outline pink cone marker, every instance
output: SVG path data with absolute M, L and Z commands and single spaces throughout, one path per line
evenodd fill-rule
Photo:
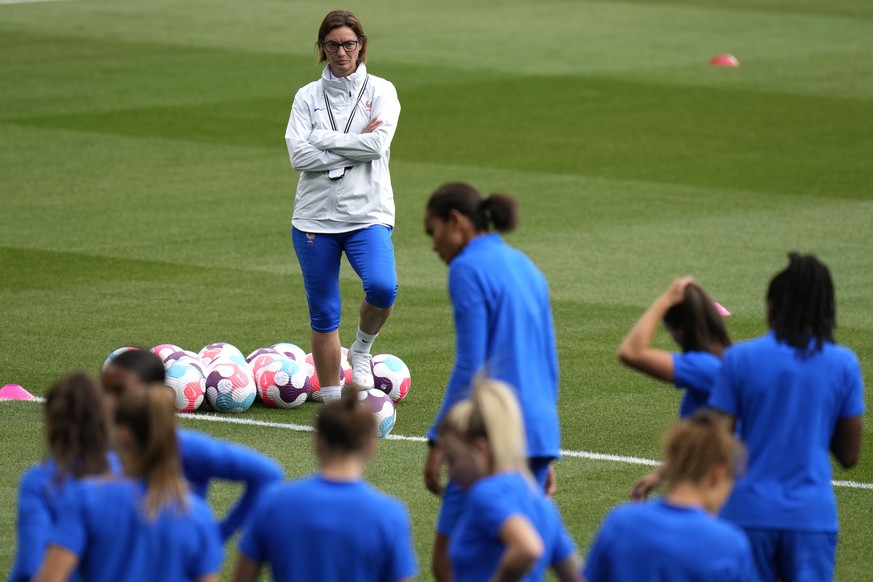
M 33 400 L 34 396 L 17 384 L 8 384 L 0 388 L 0 399 L 17 400 Z
M 714 56 L 710 61 L 711 66 L 723 67 L 736 67 L 740 66 L 738 59 L 734 56 L 730 54 L 722 54 Z
M 719 303 L 717 301 L 713 301 L 713 304 L 716 308 L 719 314 L 724 317 L 725 316 L 730 316 L 731 314 L 730 312 Z

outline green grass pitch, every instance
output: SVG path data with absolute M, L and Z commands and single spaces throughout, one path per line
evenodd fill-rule
M 354 5 L 371 39 L 369 69 L 395 83 L 403 109 L 390 160 L 398 209 L 395 236 L 400 286 L 396 309 L 375 350 L 400 355 L 413 371 L 413 391 L 399 407 L 395 434 L 421 436 L 436 412 L 453 357 L 453 335 L 443 267 L 422 230 L 425 197 L 444 181 L 468 180 L 486 192 L 505 191 L 521 198 L 522 222 L 509 241 L 531 255 L 551 282 L 561 362 L 561 413 L 564 449 L 657 458 L 659 436 L 676 415 L 678 393 L 621 367 L 613 356 L 620 339 L 655 295 L 674 277 L 692 273 L 733 314 L 727 322 L 735 341 L 763 332 L 763 297 L 769 277 L 784 265 L 788 249 L 816 253 L 831 266 L 837 285 L 839 340 L 859 353 L 867 386 L 873 384 L 873 72 L 873 6 L 866 0 L 655 0 L 591 1 L 381 0 Z M 69 369 L 97 370 L 108 352 L 121 345 L 171 342 L 195 350 L 212 341 L 230 341 L 246 352 L 284 339 L 309 347 L 305 300 L 288 228 L 296 181 L 282 138 L 294 91 L 319 75 L 312 46 L 319 21 L 336 3 L 268 0 L 72 0 L 0 6 L 0 384 L 20 383 L 38 395 Z M 606 509 L 624 500 L 645 466 L 567 457 L 559 463 L 557 504 L 583 553 Z M 2 402 L 0 409 L 0 574 L 9 568 L 14 547 L 15 494 L 20 473 L 44 454 L 39 405 Z M 423 444 L 386 440 L 367 475 L 374 484 L 402 498 L 410 508 L 423 579 L 427 580 L 436 502 L 422 487 Z M 873 490 L 839 487 L 837 491 L 841 522 L 837 580 L 869 579 Z M 290 478 L 314 469 L 309 434 L 279 429 L 185 420 L 182 424 L 250 445 L 280 460 Z M 309 404 L 293 412 L 255 407 L 241 417 L 283 423 L 309 424 L 318 408 Z M 349 268 L 343 272 L 344 344 L 352 337 L 360 292 Z M 867 429 L 859 467 L 834 478 L 873 483 L 873 445 Z M 734 69 L 709 67 L 710 56 L 733 53 L 742 64 Z M 221 511 L 237 491 L 221 484 L 211 496 Z

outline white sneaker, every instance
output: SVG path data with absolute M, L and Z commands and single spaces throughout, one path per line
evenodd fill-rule
M 351 385 L 361 390 L 368 390 L 374 388 L 374 380 L 372 370 L 372 356 L 367 353 L 360 353 L 354 350 L 349 350 L 348 355 L 349 363 L 352 369 L 352 374 Z

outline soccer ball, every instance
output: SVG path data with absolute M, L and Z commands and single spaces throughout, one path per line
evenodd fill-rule
M 199 354 L 191 351 L 182 349 L 178 351 L 172 352 L 166 355 L 163 359 L 164 364 L 166 365 L 171 362 L 184 358 L 189 358 L 198 364 L 201 369 L 205 369 L 206 363 L 200 358 Z
M 280 354 L 273 356 L 268 354 L 257 357 L 254 368 L 254 379 L 260 396 L 265 405 L 272 408 L 278 407 L 287 409 L 296 408 L 306 401 L 311 390 L 308 372 L 305 362 L 298 362 Z
M 340 366 L 341 364 L 343 382 L 345 386 L 350 386 L 352 383 L 352 369 L 348 359 L 348 348 L 342 347 L 341 350 L 341 359 Z
M 380 390 L 375 388 L 364 391 L 360 391 L 357 398 L 372 410 L 377 422 L 376 435 L 380 438 L 385 438 L 393 430 L 396 419 L 396 409 L 389 396 Z
M 199 356 L 207 365 L 211 364 L 214 360 L 221 358 L 230 360 L 247 367 L 246 358 L 239 349 L 231 344 L 223 342 L 218 342 L 209 344 L 200 350 Z
M 278 343 L 273 345 L 272 348 L 278 352 L 283 354 L 293 360 L 299 362 L 303 362 L 306 358 L 306 353 L 302 348 L 292 343 L 282 342 L 284 343 Z
M 251 353 L 245 358 L 247 363 L 252 367 L 252 371 L 254 374 L 254 370 L 253 361 L 258 357 L 264 355 L 279 355 L 278 351 L 270 347 L 271 348 L 260 348 L 256 350 Z
M 151 352 L 160 357 L 162 361 L 166 363 L 167 359 L 173 354 L 179 352 L 185 352 L 182 348 L 176 345 L 172 344 L 161 344 L 154 346 L 151 350 Z
M 372 364 L 374 380 L 374 387 L 386 393 L 396 403 L 404 399 L 408 393 L 411 387 L 411 378 L 409 370 L 405 363 L 398 357 L 388 354 L 381 354 L 373 357 Z
M 251 406 L 255 398 L 256 390 L 253 378 L 247 364 L 242 364 L 223 357 L 214 360 L 208 365 L 206 377 L 205 390 L 207 400 L 212 408 L 220 412 L 243 412 Z
M 320 393 L 321 384 L 316 371 L 312 354 L 305 354 L 305 359 L 306 369 L 310 379 L 310 385 L 311 391 L 309 396 L 309 400 L 317 402 L 323 402 L 323 399 Z M 341 379 L 344 384 L 346 376 L 345 371 L 341 364 L 337 381 Z
M 192 412 L 201 406 L 205 393 L 206 379 L 200 366 L 192 359 L 186 356 L 165 363 L 166 377 L 165 384 L 174 390 L 176 397 L 176 409 L 180 412 Z
M 131 350 L 140 349 L 133 347 L 125 346 L 127 347 L 121 347 L 115 350 L 108 355 L 104 362 L 102 366 L 102 370 L 105 371 L 108 367 L 114 358 L 120 354 Z

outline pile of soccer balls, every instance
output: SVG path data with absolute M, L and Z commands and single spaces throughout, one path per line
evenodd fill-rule
M 289 409 L 297 408 L 307 400 L 321 402 L 319 381 L 311 354 L 306 354 L 299 346 L 289 343 L 278 343 L 268 347 L 257 349 L 246 357 L 239 349 L 229 343 L 220 342 L 207 345 L 197 354 L 172 344 L 160 344 L 150 350 L 163 360 L 166 373 L 166 384 L 175 391 L 177 411 L 192 412 L 198 409 L 205 399 L 213 410 L 220 412 L 245 412 L 258 396 L 267 407 Z M 395 404 L 405 398 L 411 386 L 410 370 L 400 358 L 385 353 L 372 357 L 374 388 L 360 392 L 359 399 L 373 410 L 377 420 L 379 436 L 384 437 L 392 431 L 396 419 Z M 337 378 L 347 385 L 351 383 L 351 368 L 347 360 L 348 349 L 343 348 L 341 366 Z M 112 352 L 103 364 L 104 370 L 118 354 L 136 348 L 122 347 Z

